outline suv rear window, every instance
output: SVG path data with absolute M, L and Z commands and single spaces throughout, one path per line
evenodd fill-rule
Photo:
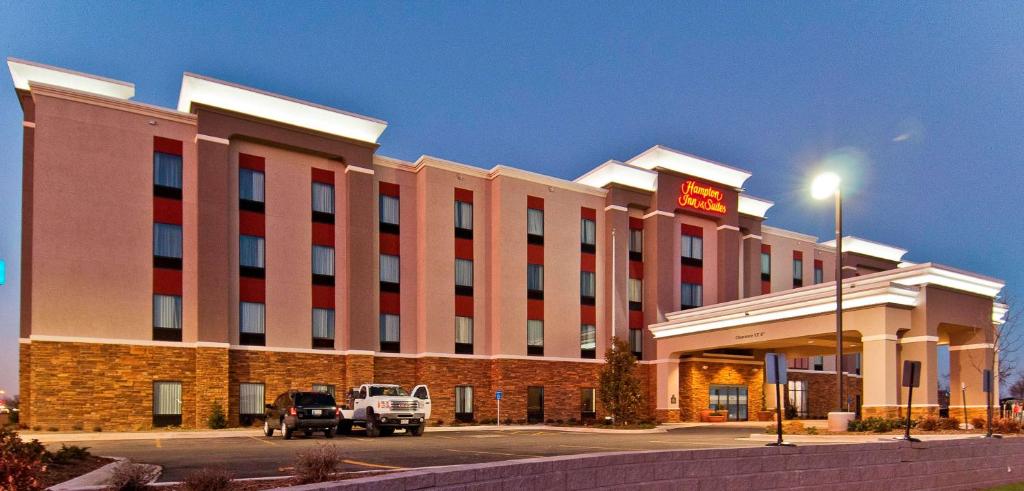
M 295 397 L 295 402 L 296 406 L 335 406 L 336 404 L 334 398 L 328 394 L 322 393 L 298 393 Z

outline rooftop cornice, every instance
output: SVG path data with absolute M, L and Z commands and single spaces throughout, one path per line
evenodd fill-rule
M 741 193 L 738 197 L 738 212 L 741 214 L 761 218 L 765 218 L 768 210 L 776 204 L 772 201 L 756 197 Z
M 762 225 L 761 229 L 762 231 L 762 235 L 773 235 L 810 243 L 813 245 L 817 245 L 818 237 L 772 226 Z
M 742 189 L 744 183 L 752 174 L 747 171 L 660 145 L 656 145 L 627 161 L 628 165 L 649 170 L 660 168 L 729 186 L 736 189 Z
M 154 105 L 77 90 L 61 86 L 57 86 L 33 81 L 30 85 L 32 94 L 52 97 L 121 110 L 156 118 L 175 121 L 192 125 L 196 124 L 197 118 L 194 114 L 178 112 L 172 109 Z
M 649 192 L 653 192 L 657 190 L 658 173 L 653 171 L 625 164 L 615 160 L 609 160 L 574 180 L 577 183 L 598 188 L 602 188 L 613 185 L 620 185 Z
M 843 252 L 859 254 L 867 256 L 874 257 L 890 261 L 900 263 L 903 257 L 908 251 L 904 249 L 889 245 L 853 236 L 844 236 L 842 245 L 843 247 Z M 834 250 L 836 246 L 835 239 L 820 243 L 821 246 L 828 247 Z
M 15 58 L 8 57 L 7 62 L 16 90 L 30 91 L 32 83 L 41 83 L 53 86 L 124 100 L 131 99 L 135 94 L 134 84 L 122 81 Z

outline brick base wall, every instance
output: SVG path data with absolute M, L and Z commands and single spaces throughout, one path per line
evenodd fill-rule
M 225 348 L 196 348 L 196 428 L 208 427 L 208 423 L 214 404 L 218 404 L 226 416 L 230 407 L 228 378 L 223 375 L 229 371 L 229 350 Z
M 31 374 L 31 344 L 23 343 L 19 343 L 19 393 L 20 401 L 19 413 L 19 421 L 23 424 L 29 424 L 32 414 L 31 406 L 33 401 L 32 393 Z
M 788 379 L 794 381 L 805 381 L 807 385 L 807 417 L 813 419 L 826 419 L 828 413 L 836 410 L 838 396 L 837 391 L 837 382 L 835 373 L 814 373 L 789 371 L 787 375 Z M 844 395 L 850 402 L 850 410 L 855 411 L 857 396 L 862 395 L 862 378 L 853 376 L 844 375 Z
M 240 424 L 239 383 L 264 383 L 265 403 L 273 402 L 279 395 L 292 389 L 300 389 L 311 390 L 314 384 L 335 385 L 336 395 L 343 398 L 346 388 L 345 371 L 345 356 L 331 354 L 299 353 L 249 350 L 230 350 L 227 375 L 230 402 L 227 412 L 229 424 L 236 425 Z
M 748 419 L 755 420 L 758 412 L 762 409 L 763 368 L 759 365 L 724 362 L 681 361 L 679 371 L 680 420 L 685 421 L 698 421 L 700 412 L 708 408 L 710 400 L 710 385 L 739 385 L 747 387 Z

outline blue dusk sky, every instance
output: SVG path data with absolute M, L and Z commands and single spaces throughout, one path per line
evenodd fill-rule
M 752 171 L 747 187 L 750 194 L 776 201 L 766 223 L 827 238 L 832 234 L 832 204 L 808 199 L 807 178 L 825 161 L 845 161 L 847 176 L 846 233 L 910 249 L 907 260 L 938 262 L 1005 279 L 1010 297 L 1024 284 L 1019 258 L 1024 226 L 1020 188 L 1024 178 L 1024 3 L 954 2 L 365 2 L 309 4 L 254 2 L 0 2 L 0 55 L 45 63 L 136 83 L 138 101 L 174 108 L 183 72 L 189 71 L 388 120 L 379 154 L 410 160 L 428 154 L 487 168 L 502 163 L 569 180 L 610 159 L 625 160 L 658 143 Z M 7 283 L 0 288 L 0 389 L 17 393 L 22 114 L 7 75 L 0 103 L 0 260 L 7 261 Z

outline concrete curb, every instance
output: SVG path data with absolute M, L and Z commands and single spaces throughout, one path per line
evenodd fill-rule
M 893 442 L 900 441 L 901 435 L 881 434 L 860 435 L 856 434 L 848 435 L 784 435 L 783 436 L 785 442 L 818 444 L 825 443 L 864 443 Z M 938 435 L 912 434 L 913 437 L 925 441 L 956 440 L 964 439 L 981 438 L 979 434 L 961 435 Z M 777 435 L 761 433 L 759 434 L 751 434 L 746 440 L 772 442 L 777 441 Z
M 542 424 L 536 425 L 511 425 L 498 427 L 490 425 L 461 426 L 453 427 L 427 427 L 426 432 L 449 432 L 472 431 L 526 431 L 531 430 L 588 433 L 640 434 L 651 433 L 665 433 L 669 428 L 659 427 L 648 429 L 616 429 L 597 427 L 580 427 L 558 426 L 550 426 Z
M 157 465 L 136 463 L 130 462 L 128 459 L 120 457 L 109 457 L 117 460 L 90 472 L 51 487 L 47 490 L 54 491 L 71 491 L 104 490 L 108 488 L 110 481 L 116 470 L 125 465 L 137 465 L 146 467 L 150 476 L 148 482 L 152 483 L 158 478 L 162 471 L 161 467 Z

